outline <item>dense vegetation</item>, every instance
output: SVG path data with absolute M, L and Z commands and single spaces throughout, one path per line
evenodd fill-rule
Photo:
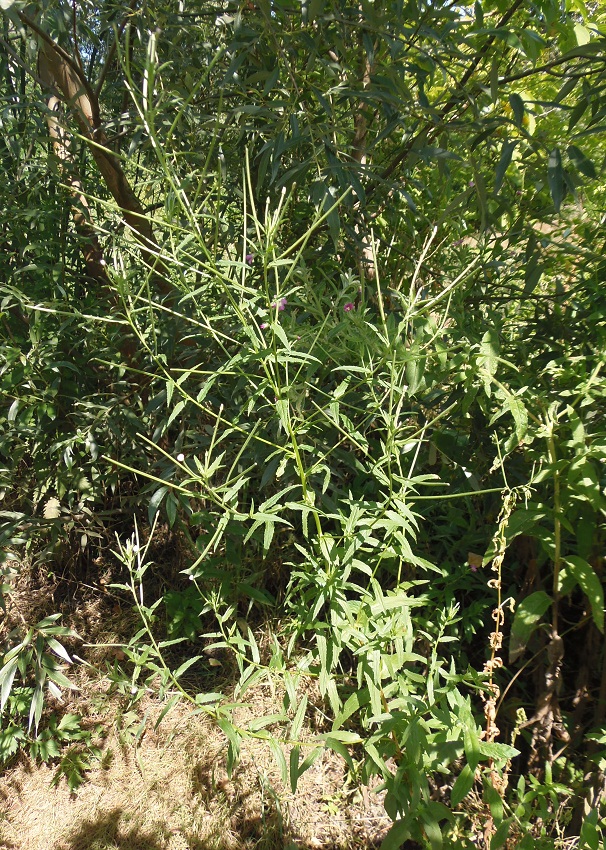
M 31 622 L 11 601 L 17 583 L 58 571 L 75 586 L 100 582 L 98 564 L 113 564 L 113 592 L 136 608 L 141 625 L 112 667 L 112 679 L 133 703 L 150 687 L 169 707 L 182 698 L 213 716 L 225 734 L 233 765 L 243 736 L 255 736 L 271 748 L 292 785 L 326 746 L 341 755 L 359 783 L 381 776 L 392 826 L 384 850 L 411 840 L 424 847 L 601 847 L 602 800 L 606 786 L 606 665 L 603 594 L 606 433 L 604 422 L 605 304 L 603 219 L 606 46 L 601 5 L 574 0 L 478 0 L 473 7 L 421 0 L 347 4 L 339 0 L 137 3 L 4 0 L 0 52 L 1 247 L 0 468 L 4 610 L 0 750 L 6 762 L 20 746 L 43 758 L 60 758 L 62 744 L 84 734 L 73 717 L 58 721 L 56 698 L 69 686 L 70 664 L 87 654 L 56 611 Z M 236 700 L 265 680 L 284 690 L 283 712 L 239 728 L 213 676 L 216 651 L 237 666 Z M 312 694 L 326 721 L 311 746 L 299 739 Z M 173 563 L 154 563 L 159 539 Z M 65 769 L 74 784 L 82 773 L 72 757 Z

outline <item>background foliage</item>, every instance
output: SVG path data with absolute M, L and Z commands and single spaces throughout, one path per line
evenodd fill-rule
M 361 783 L 380 775 L 393 824 L 385 850 L 411 839 L 424 846 L 557 847 L 601 847 L 606 695 L 603 630 L 604 458 L 603 142 L 605 58 L 601 4 L 477 2 L 473 8 L 436 2 L 175 4 L 5 3 L 0 58 L 2 186 L 1 512 L 6 623 L 1 681 L 5 757 L 28 739 L 33 748 L 78 735 L 71 714 L 62 726 L 44 710 L 43 696 L 60 694 L 77 636 L 51 618 L 28 622 L 11 601 L 26 560 L 79 582 L 100 580 L 96 564 L 113 558 L 116 592 L 132 602 L 141 623 L 111 675 L 135 703 L 143 687 L 154 687 L 169 708 L 179 696 L 213 715 L 226 735 L 232 765 L 245 734 L 267 742 L 292 785 L 326 746 L 339 753 Z M 284 688 L 283 712 L 239 729 L 211 674 L 209 650 L 229 654 L 238 671 L 237 700 L 262 680 Z M 312 681 L 328 721 L 311 747 L 299 741 Z M 153 540 L 159 533 L 179 542 L 184 563 L 163 570 L 153 563 Z M 207 670 L 201 690 L 181 684 L 197 669 Z M 260 645 L 258 627 L 274 622 L 271 642 Z

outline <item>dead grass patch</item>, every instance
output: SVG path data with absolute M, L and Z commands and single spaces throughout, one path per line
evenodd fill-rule
M 135 743 L 119 721 L 109 728 L 112 717 L 121 717 L 115 696 L 106 700 L 103 712 L 108 733 L 102 745 L 103 757 L 78 792 L 72 795 L 63 781 L 58 787 L 51 787 L 53 767 L 36 765 L 24 757 L 0 779 L 0 846 L 6 850 L 224 850 L 275 850 L 279 848 L 368 848 L 378 846 L 390 825 L 379 796 L 348 785 L 342 760 L 327 750 L 300 780 L 296 795 L 283 785 L 278 767 L 265 744 L 251 739 L 243 742 L 240 762 L 230 778 L 225 767 L 225 739 L 212 721 L 180 703 L 155 730 L 153 725 L 162 707 L 151 698 L 137 706 L 137 724 L 146 717 L 145 731 Z M 262 688 L 252 694 L 250 704 L 239 710 L 238 722 L 279 710 L 275 696 Z M 93 692 L 86 695 L 94 704 Z
M 126 698 L 110 691 L 110 682 L 83 666 L 71 668 L 68 675 L 81 689 L 66 695 L 67 705 L 48 705 L 62 711 L 79 713 L 88 727 L 100 726 L 102 755 L 76 793 L 71 793 L 63 779 L 56 788 L 50 785 L 57 766 L 36 764 L 24 755 L 0 777 L 0 849 L 5 850 L 274 850 L 328 848 L 350 849 L 378 847 L 390 826 L 380 796 L 349 782 L 343 760 L 327 750 L 300 779 L 296 794 L 284 784 L 273 755 L 266 743 L 251 739 L 243 741 L 240 761 L 230 778 L 226 769 L 226 740 L 214 722 L 183 703 L 176 706 L 155 730 L 154 726 L 163 706 L 150 695 L 130 709 Z M 85 641 L 66 639 L 66 647 L 82 656 L 97 670 L 125 660 L 119 648 L 140 626 L 129 600 L 107 587 L 118 578 L 116 565 L 98 563 L 94 585 L 22 566 L 0 633 L 5 640 L 10 628 L 32 625 L 55 609 L 63 612 L 63 623 L 75 629 Z M 282 713 L 281 695 L 265 681 L 245 692 L 244 705 L 236 709 L 234 721 L 244 727 L 254 718 Z M 194 687 L 232 693 L 237 677 L 232 657 L 225 657 L 223 665 Z M 309 740 L 326 726 L 319 694 L 307 683 L 310 709 L 301 738 Z M 255 630 L 262 653 L 270 650 L 267 625 Z

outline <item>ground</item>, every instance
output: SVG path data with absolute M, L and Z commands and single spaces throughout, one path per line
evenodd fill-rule
M 10 850 L 229 850 L 293 848 L 368 848 L 378 846 L 390 826 L 379 794 L 364 792 L 348 782 L 342 760 L 327 750 L 302 777 L 295 795 L 283 785 L 272 754 L 261 741 L 244 741 L 240 761 L 230 779 L 225 768 L 225 739 L 212 721 L 179 703 L 155 730 L 154 721 L 161 709 L 156 699 L 149 698 L 138 706 L 136 719 L 130 716 L 110 728 L 102 746 L 102 758 L 89 773 L 86 782 L 71 795 L 64 780 L 53 788 L 54 766 L 37 765 L 23 756 L 0 780 L 0 847 Z M 106 701 L 105 723 L 117 708 Z M 144 718 L 146 726 L 137 741 L 137 733 Z M 251 708 L 240 709 L 242 721 Z M 254 701 L 258 709 L 261 695 L 256 693 Z M 264 711 L 271 714 L 267 695 Z
M 186 701 L 178 702 L 156 727 L 156 721 L 165 705 L 154 692 L 130 706 L 128 693 L 113 688 L 107 673 L 115 659 L 124 659 L 119 644 L 137 629 L 133 610 L 107 594 L 102 585 L 85 600 L 67 600 L 63 620 L 87 640 L 76 648 L 92 666 L 82 665 L 69 673 L 79 687 L 57 711 L 78 713 L 95 733 L 101 756 L 93 761 L 84 783 L 72 794 L 64 778 L 52 785 L 57 763 L 39 764 L 23 754 L 0 775 L 0 849 L 5 850 L 253 850 L 311 850 L 315 848 L 369 848 L 379 846 L 390 826 L 380 793 L 359 787 L 349 776 L 341 758 L 328 749 L 300 779 L 296 794 L 283 783 L 276 760 L 264 741 L 244 740 L 239 762 L 231 777 L 226 773 L 226 738 L 211 718 L 197 713 Z M 35 622 L 57 604 L 58 588 L 51 580 L 33 581 L 31 572 L 23 572 L 11 600 L 4 629 L 20 621 Z M 243 706 L 235 709 L 234 721 L 243 727 L 254 718 L 282 712 L 280 697 L 262 682 L 246 692 Z M 300 739 L 315 735 L 313 712 L 310 708 Z M 223 668 L 216 671 L 222 680 L 216 689 L 229 696 L 229 677 Z

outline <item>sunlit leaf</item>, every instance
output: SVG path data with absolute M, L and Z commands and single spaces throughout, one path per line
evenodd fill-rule
M 511 664 L 522 655 L 532 634 L 543 616 L 552 603 L 551 597 L 543 591 L 536 591 L 524 599 L 516 608 L 515 614 L 511 629 L 509 655 L 509 660 Z

